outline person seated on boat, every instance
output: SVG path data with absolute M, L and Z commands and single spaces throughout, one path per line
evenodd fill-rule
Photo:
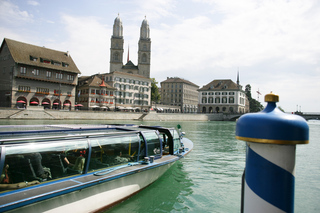
M 30 159 L 30 161 L 37 177 L 44 179 L 42 180 L 52 179 L 50 168 L 44 167 L 42 164 L 42 157 L 40 153 L 29 153 L 31 154 L 26 154 L 25 153 L 24 158 Z
M 125 163 L 129 162 L 129 159 L 131 159 L 123 156 L 121 151 L 120 151 L 118 156 L 116 156 L 114 160 L 116 165 L 117 164 Z
M 60 154 L 61 158 L 59 159 L 62 159 L 63 166 L 66 167 L 67 167 L 71 168 L 75 165 L 71 163 L 70 162 L 67 157 L 67 155 L 65 151 L 64 151 Z
M 30 182 L 24 181 L 26 182 L 12 183 L 12 179 L 11 181 L 8 170 L 9 169 L 9 165 L 7 163 L 4 168 L 0 177 L 0 191 L 6 190 L 17 189 L 32 185 L 38 184 L 41 183 L 37 180 L 32 181 Z
M 81 172 L 82 174 L 85 163 L 85 158 L 86 150 L 82 150 L 84 151 L 80 151 L 80 155 L 76 160 L 73 167 L 72 168 L 73 170 L 77 170 L 80 174 Z

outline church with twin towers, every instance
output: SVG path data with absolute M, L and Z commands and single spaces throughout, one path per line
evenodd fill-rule
M 117 71 L 131 74 L 140 75 L 150 79 L 150 72 L 151 50 L 151 46 L 150 31 L 149 24 L 146 18 L 142 21 L 140 32 L 140 38 L 138 44 L 138 65 L 134 65 L 129 59 L 129 51 L 128 54 L 127 62 L 124 66 L 123 61 L 124 48 L 123 27 L 122 22 L 118 14 L 118 16 L 114 21 L 113 29 L 113 33 L 111 37 L 110 58 L 110 73 Z

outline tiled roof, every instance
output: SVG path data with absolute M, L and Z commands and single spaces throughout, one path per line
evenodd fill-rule
M 70 55 L 66 52 L 58 51 L 43 47 L 41 47 L 9 39 L 5 38 L 2 43 L 1 48 L 5 42 L 6 43 L 14 61 L 17 63 L 22 64 L 34 66 L 46 68 L 63 71 L 68 71 L 68 72 L 80 74 L 81 73 L 72 59 Z M 37 60 L 31 60 L 35 58 Z
M 141 75 L 128 73 L 119 71 L 115 71 L 111 73 L 100 74 L 103 75 L 105 75 L 112 74 L 126 76 L 131 77 L 144 79 L 152 81 L 151 80 L 151 79 Z
M 102 82 L 102 80 L 98 77 L 95 75 L 91 76 L 85 76 L 79 77 L 79 79 L 78 80 L 80 85 L 83 86 L 96 87 L 100 87 L 100 86 Z M 111 89 L 115 89 L 115 88 L 107 84 L 106 84 L 102 87 L 105 87 Z M 81 84 L 83 80 L 84 81 L 86 82 L 83 84 Z
M 232 81 L 233 80 L 227 79 L 217 79 L 212 81 L 208 84 L 199 89 L 198 91 L 205 91 L 214 90 L 212 91 L 221 90 L 240 90 L 237 84 Z
M 174 78 L 167 78 L 167 80 L 160 82 L 163 83 L 183 83 L 191 85 L 196 87 L 200 87 L 199 86 L 187 80 L 176 77 L 172 77 Z
M 121 67 L 124 69 L 137 69 L 138 71 L 138 66 L 135 66 L 130 59 L 124 66 Z

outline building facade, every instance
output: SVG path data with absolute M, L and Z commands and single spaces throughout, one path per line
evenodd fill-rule
M 80 72 L 68 52 L 63 52 L 50 49 L 20 42 L 5 38 L 2 43 L 0 50 L 0 68 L 2 77 L 0 79 L 1 88 L 0 89 L 0 107 L 15 107 L 22 108 L 30 106 L 43 106 L 44 108 L 71 109 L 75 103 L 75 92 L 78 79 L 78 75 Z
M 100 74 L 99 77 L 105 81 L 109 86 L 115 87 L 114 96 L 114 107 L 121 110 L 140 111 L 148 110 L 151 106 L 151 79 L 140 75 L 133 74 L 115 71 L 111 73 Z
M 110 58 L 110 68 L 109 72 L 111 73 L 115 71 L 123 72 L 132 74 L 140 75 L 150 79 L 151 52 L 151 46 L 150 31 L 149 24 L 146 17 L 142 22 L 140 29 L 140 38 L 138 44 L 138 66 L 134 65 L 129 59 L 129 51 L 128 53 L 127 62 L 124 66 L 123 62 L 124 44 L 123 31 L 123 27 L 122 22 L 119 16 L 114 20 L 113 33 L 111 37 Z
M 217 113 L 221 112 L 226 113 L 245 113 L 249 112 L 249 102 L 244 91 L 243 92 L 242 87 L 239 83 L 239 77 L 236 83 L 229 79 L 218 80 L 214 80 L 208 84 L 199 89 L 199 112 L 206 113 Z
M 107 84 L 100 78 L 96 75 L 92 75 L 94 76 L 83 76 L 79 77 L 78 81 L 76 101 L 76 106 L 80 109 L 105 110 L 110 110 L 114 109 L 115 100 L 114 96 L 115 88 Z
M 197 112 L 198 110 L 198 92 L 199 86 L 187 80 L 181 78 L 175 77 L 167 77 L 167 80 L 163 81 L 160 83 L 161 87 L 161 103 L 165 105 L 168 105 L 179 106 L 180 110 L 180 112 Z

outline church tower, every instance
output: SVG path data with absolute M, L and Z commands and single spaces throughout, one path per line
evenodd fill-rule
M 118 13 L 118 17 L 114 20 L 113 30 L 113 34 L 111 38 L 110 58 L 110 72 L 119 71 L 121 71 L 122 65 L 123 67 L 123 54 L 124 50 L 123 47 L 124 43 L 123 34 L 123 29 L 122 22 Z
M 144 77 L 150 78 L 150 68 L 151 52 L 151 48 L 150 31 L 149 24 L 146 18 L 145 18 L 142 23 L 140 30 L 140 37 L 138 45 L 139 45 L 138 50 L 138 63 L 139 75 L 146 76 Z

